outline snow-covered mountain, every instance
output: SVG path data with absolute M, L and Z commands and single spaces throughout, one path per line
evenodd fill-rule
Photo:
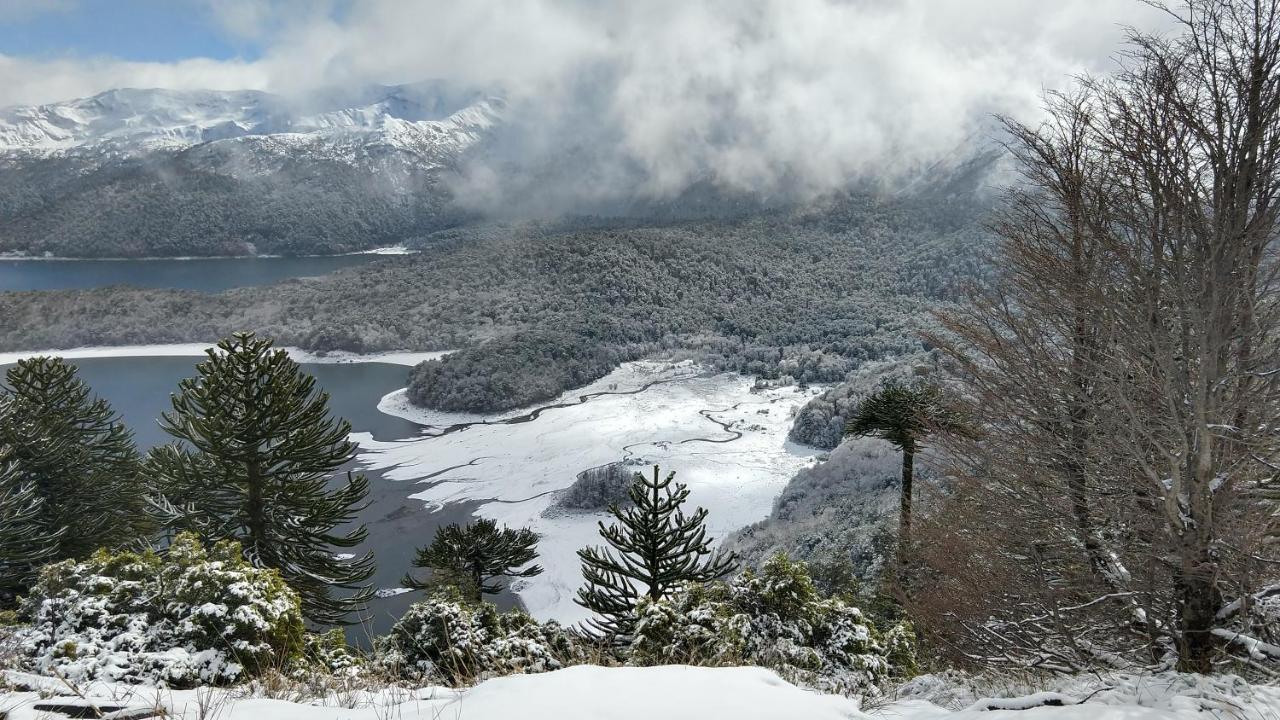
M 65 256 L 226 255 L 261 253 L 337 253 L 399 243 L 459 222 L 445 175 L 461 165 L 503 123 L 504 101 L 487 93 L 426 83 L 318 92 L 302 98 L 253 91 L 193 91 L 116 89 L 87 98 L 0 110 L 0 252 Z
M 255 139 L 258 146 L 269 151 L 299 147 L 314 151 L 319 144 L 345 149 L 381 144 L 414 152 L 458 152 L 473 144 L 500 119 L 501 100 L 478 93 L 451 93 L 435 84 L 366 88 L 353 95 L 330 94 L 316 98 L 293 99 L 258 91 L 187 91 L 152 89 L 115 89 L 91 97 L 33 106 L 21 106 L 0 110 L 0 153 L 31 156 L 73 152 L 102 151 L 128 155 L 158 150 L 179 150 L 198 145 Z

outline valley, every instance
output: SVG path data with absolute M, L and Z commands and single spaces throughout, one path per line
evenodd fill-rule
M 379 407 L 425 427 L 420 437 L 387 442 L 357 432 L 360 466 L 381 472 L 384 478 L 401 484 L 430 510 L 467 502 L 477 514 L 514 527 L 531 527 L 541 535 L 538 552 L 546 573 L 512 585 L 521 601 L 535 617 L 575 623 L 590 614 L 572 601 L 582 579 L 575 550 L 598 542 L 597 521 L 608 519 L 603 507 L 594 511 L 558 509 L 556 499 L 582 470 L 623 461 L 631 472 L 650 472 L 655 463 L 691 488 L 691 503 L 709 508 L 708 533 L 719 541 L 740 528 L 768 516 L 774 500 L 795 472 L 811 464 L 820 452 L 785 440 L 794 414 L 818 389 L 756 388 L 752 378 L 710 371 L 692 364 L 649 361 L 626 364 L 605 377 L 552 402 L 547 410 L 488 416 L 426 411 L 406 405 L 400 391 L 385 397 Z

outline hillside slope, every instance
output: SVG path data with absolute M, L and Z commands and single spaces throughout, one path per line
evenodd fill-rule
M 338 253 L 390 244 L 460 222 L 440 179 L 502 121 L 503 101 L 480 93 L 454 93 L 433 84 L 367 88 L 355 94 L 298 101 L 259 92 L 116 90 L 69 102 L 0 110 L 0 253 L 89 257 Z

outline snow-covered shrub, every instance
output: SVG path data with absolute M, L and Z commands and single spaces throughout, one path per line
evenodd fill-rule
M 469 684 L 490 677 L 513 674 L 546 672 L 564 667 L 578 657 L 579 651 L 569 633 L 555 622 L 540 623 L 521 611 L 500 612 L 489 603 L 465 604 L 456 593 L 442 592 L 410 607 L 385 637 L 378 639 L 379 661 L 411 679 L 427 679 L 455 686 Z
M 826 691 L 874 693 L 885 680 L 910 675 L 915 669 L 913 634 L 908 626 L 896 626 L 881 634 L 859 609 L 838 599 L 820 597 L 804 565 L 779 554 L 767 561 L 759 573 L 748 570 L 730 581 L 695 585 L 670 599 L 659 601 L 643 600 L 638 609 L 639 621 L 629 652 L 631 663 L 646 665 L 674 663 L 701 664 L 751 664 L 772 668 L 790 680 Z
M 220 542 L 207 551 L 193 535 L 177 536 L 166 554 L 99 551 L 83 562 L 69 560 L 45 567 L 22 608 L 31 625 L 19 633 L 20 649 L 28 668 L 41 673 L 57 672 L 72 681 L 105 680 L 173 686 L 232 683 L 296 652 L 303 634 L 299 598 L 274 571 L 250 567 L 236 542 Z
M 351 675 L 357 673 L 364 658 L 347 644 L 345 634 L 341 629 L 335 628 L 323 633 L 306 633 L 303 639 L 302 656 L 300 660 L 303 669 L 313 669 L 336 675 Z

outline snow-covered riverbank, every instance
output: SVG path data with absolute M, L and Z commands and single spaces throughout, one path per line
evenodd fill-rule
M 25 358 L 37 356 L 56 356 L 68 359 L 119 357 L 203 357 L 213 343 L 187 343 L 120 346 L 100 346 L 63 349 L 29 350 L 0 352 L 0 365 L 13 363 Z M 423 361 L 443 357 L 448 351 L 424 352 L 399 351 L 363 354 L 344 352 L 334 352 L 319 354 L 293 347 L 285 347 L 291 358 L 300 363 L 346 363 L 375 362 L 411 366 Z
M 513 587 L 535 617 L 575 623 L 587 614 L 572 601 L 581 579 L 576 550 L 599 541 L 597 525 L 604 513 L 564 512 L 553 507 L 556 494 L 570 486 L 581 470 L 626 459 L 642 470 L 655 463 L 691 487 L 691 502 L 709 508 L 709 532 L 718 539 L 769 514 L 773 501 L 797 470 L 813 462 L 820 451 L 786 441 L 794 412 L 819 390 L 788 388 L 754 389 L 754 379 L 734 374 L 707 374 L 688 364 L 637 362 L 626 364 L 604 378 L 550 402 L 538 413 L 528 409 L 487 416 L 435 412 L 409 406 L 400 391 L 384 398 L 378 409 L 430 426 L 425 437 L 395 442 L 377 442 L 363 433 L 352 434 L 361 447 L 359 463 L 391 480 L 413 483 L 414 497 L 432 508 L 460 502 L 482 502 L 476 512 L 511 526 L 530 526 L 541 534 L 539 562 L 546 572 Z M 416 544 L 426 544 L 431 538 L 413 538 Z

